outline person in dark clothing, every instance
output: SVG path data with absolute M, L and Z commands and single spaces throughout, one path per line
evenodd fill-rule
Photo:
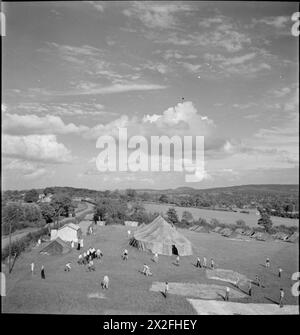
M 44 279 L 45 279 L 45 274 L 44 265 L 42 265 L 41 270 L 41 278 Z
M 200 267 L 201 269 L 201 261 L 199 257 L 197 259 L 196 267 Z
M 250 280 L 249 283 L 249 296 L 252 296 L 252 285 Z

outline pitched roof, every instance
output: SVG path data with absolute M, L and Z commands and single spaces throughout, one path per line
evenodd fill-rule
M 69 224 L 66 224 L 63 226 L 59 228 L 59 230 L 67 227 L 71 228 L 77 231 L 78 230 L 80 229 L 80 226 L 76 224 L 72 223 L 67 223 Z
M 175 242 L 184 244 L 185 243 L 190 243 L 188 239 L 180 233 L 166 221 L 163 217 L 159 215 L 156 219 L 155 219 L 148 225 L 143 226 L 134 233 L 134 238 L 138 240 L 145 240 L 155 242 L 161 242 L 171 244 L 175 244 Z

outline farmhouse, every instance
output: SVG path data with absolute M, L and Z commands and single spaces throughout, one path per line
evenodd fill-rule
M 164 218 L 159 215 L 156 219 L 153 220 L 150 224 L 141 226 L 134 234 L 132 238 L 129 243 L 134 246 L 142 250 L 147 250 L 156 253 L 164 255 L 169 255 L 176 254 L 182 256 L 192 255 L 192 246 L 190 241 L 186 237 L 181 234 L 167 222 L 166 222 Z
M 65 225 L 57 230 L 56 229 L 52 229 L 51 232 L 51 240 L 54 240 L 59 237 L 61 239 L 64 241 L 67 241 L 72 242 L 70 241 L 78 242 L 78 240 L 80 240 L 82 236 L 82 232 L 80 226 L 73 223 L 69 223 Z

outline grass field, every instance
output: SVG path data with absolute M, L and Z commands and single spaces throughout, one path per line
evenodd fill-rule
M 265 288 L 259 288 L 253 285 L 253 297 L 231 300 L 236 302 L 273 304 L 278 300 L 279 288 L 283 287 L 286 293 L 285 304 L 297 305 L 297 298 L 292 296 L 291 291 L 292 282 L 291 275 L 298 270 L 298 244 L 290 244 L 282 242 L 232 241 L 217 234 L 196 233 L 186 230 L 181 230 L 192 242 L 195 252 L 193 256 L 181 257 L 180 266 L 174 266 L 175 257 L 165 256 L 160 256 L 158 264 L 151 262 L 151 254 L 139 251 L 128 245 L 127 227 L 121 226 L 98 227 L 95 235 L 85 237 L 84 242 L 85 249 L 91 246 L 102 249 L 104 256 L 101 263 L 95 261 L 96 272 L 87 272 L 85 268 L 76 263 L 79 251 L 73 249 L 70 253 L 60 256 L 53 256 L 41 255 L 37 249 L 22 254 L 15 264 L 13 271 L 6 279 L 7 293 L 2 299 L 2 312 L 7 313 L 55 313 L 78 314 L 197 314 L 195 310 L 183 295 L 170 294 L 167 299 L 159 292 L 150 290 L 154 282 L 163 282 L 217 285 L 225 288 L 228 283 L 208 278 L 205 270 L 196 268 L 194 264 L 197 256 L 213 257 L 218 267 L 224 269 L 230 269 L 245 275 L 249 278 L 254 279 L 256 274 L 260 275 Z M 144 262 L 151 266 L 153 277 L 146 277 L 140 273 L 142 269 Z M 101 281 L 106 273 L 110 279 L 110 289 L 103 291 L 100 286 Z M 127 262 L 122 261 L 120 256 L 125 247 L 129 250 L 129 258 Z M 45 266 L 46 280 L 41 280 L 39 271 L 42 264 Z M 268 271 L 263 265 L 266 257 L 271 259 L 271 267 Z M 36 265 L 36 273 L 32 276 L 30 272 L 30 264 L 33 260 Z M 280 280 L 276 274 L 278 265 L 283 268 L 283 276 Z M 65 272 L 64 267 L 67 262 L 71 262 L 72 266 L 71 272 Z M 188 298 L 198 298 L 196 294 Z
M 232 212 L 213 210 L 196 208 L 182 207 L 173 206 L 168 204 L 164 204 L 144 203 L 143 205 L 147 211 L 152 212 L 166 213 L 170 207 L 174 207 L 178 214 L 179 218 L 181 218 L 183 211 L 187 210 L 192 214 L 195 219 L 201 218 L 207 220 L 208 222 L 212 219 L 217 219 L 219 222 L 227 224 L 235 224 L 237 220 L 241 219 L 245 221 L 246 225 L 250 227 L 257 227 L 257 223 L 259 216 L 256 215 L 256 210 L 250 210 L 250 213 L 248 214 L 236 212 Z M 277 217 L 271 216 L 274 226 L 284 225 L 288 226 L 299 226 L 299 219 L 293 219 Z

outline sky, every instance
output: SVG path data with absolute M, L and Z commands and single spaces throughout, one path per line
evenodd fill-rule
M 292 14 L 298 11 L 297 3 L 255 2 L 121 1 L 102 2 L 87 1 L 83 2 L 31 2 L 2 3 L 2 10 L 6 18 L 6 36 L 2 38 L 2 189 L 43 188 L 47 186 L 69 186 L 103 190 L 107 189 L 144 188 L 164 189 L 184 186 L 202 188 L 249 184 L 298 184 L 299 156 L 299 84 L 298 80 L 299 62 L 299 38 L 292 35 Z M 186 171 L 116 171 L 99 171 L 96 162 L 103 149 L 96 147 L 97 139 L 112 135 L 119 150 L 118 132 L 120 128 L 127 128 L 128 138 L 143 136 L 149 145 L 139 149 L 140 157 L 151 159 L 150 139 L 154 136 L 178 136 L 182 139 L 186 136 L 204 136 L 204 171 L 187 182 Z M 175 149 L 170 151 L 172 163 L 177 159 Z M 184 156 L 179 161 L 188 165 L 193 163 Z M 193 154 L 197 149 L 194 142 Z

